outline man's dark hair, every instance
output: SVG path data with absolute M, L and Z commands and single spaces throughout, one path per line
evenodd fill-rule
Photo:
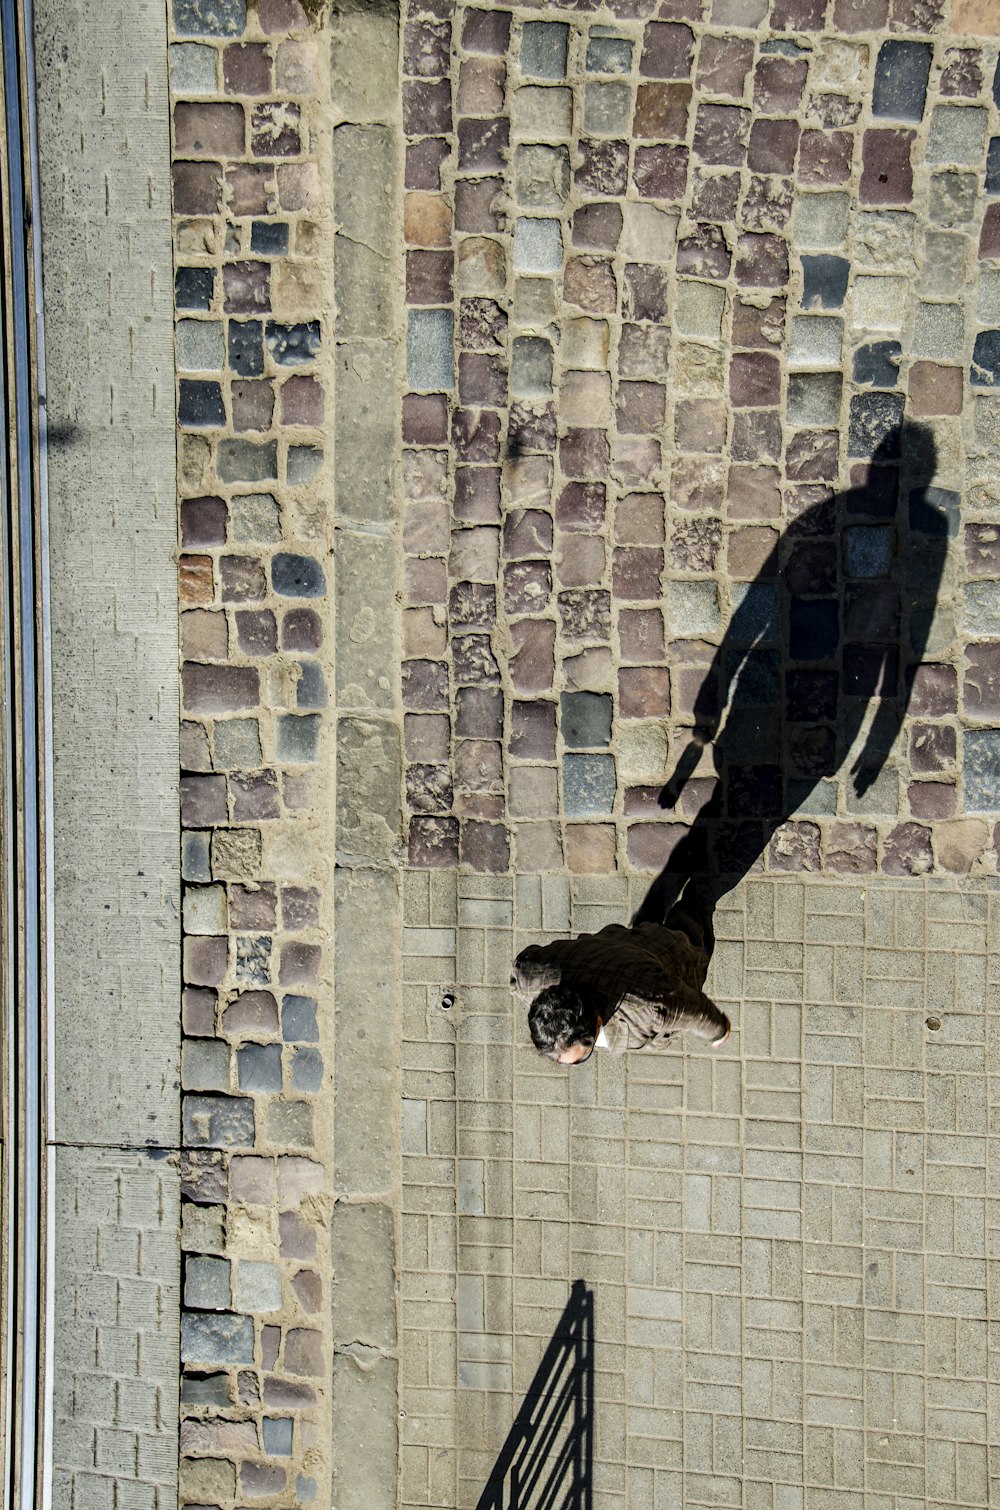
M 529 1030 L 536 1049 L 547 1057 L 556 1058 L 573 1044 L 582 1043 L 590 1049 L 594 1044 L 597 1033 L 597 1019 L 595 1011 L 586 1005 L 580 995 L 573 989 L 560 985 L 553 985 L 540 992 L 531 1003 L 528 1013 Z

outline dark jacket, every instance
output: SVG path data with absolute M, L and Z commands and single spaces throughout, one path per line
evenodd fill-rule
M 524 949 L 515 960 L 511 984 L 522 1000 L 530 1001 L 546 987 L 561 983 L 576 990 L 601 1018 L 609 1050 L 616 1054 L 649 1045 L 662 1047 L 679 1031 L 712 1041 L 720 1040 L 728 1029 L 728 1019 L 702 991 L 709 955 L 683 931 L 646 921 L 633 928 L 612 923 L 596 933 Z

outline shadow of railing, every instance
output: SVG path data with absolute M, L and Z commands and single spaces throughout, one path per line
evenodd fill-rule
M 580 1279 L 575 1281 L 564 1311 L 533 1379 L 475 1510 L 592 1510 L 594 1366 L 593 1294 Z

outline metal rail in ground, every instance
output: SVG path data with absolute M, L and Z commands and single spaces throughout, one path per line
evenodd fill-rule
M 4 1501 L 13 1510 L 31 1510 L 50 1501 L 43 1464 L 47 1371 L 44 1366 L 47 1263 L 45 1259 L 45 999 L 51 976 L 46 960 L 46 891 L 52 872 L 48 863 L 51 768 L 47 698 L 48 622 L 44 378 L 41 320 L 40 250 L 32 207 L 38 205 L 31 6 L 23 0 L 0 0 L 3 117 L 0 174 L 3 213 L 0 402 L 6 423 L 0 490 L 2 521 L 2 658 L 3 698 L 2 888 L 4 1076 L 3 1095 L 3 1362 Z

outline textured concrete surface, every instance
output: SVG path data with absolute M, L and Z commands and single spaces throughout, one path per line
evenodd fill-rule
M 35 6 L 46 341 L 52 662 L 54 910 L 54 1021 L 49 1023 L 52 1199 L 52 1467 L 55 1504 L 164 1510 L 177 1505 L 179 1251 L 178 1082 L 179 912 L 177 786 L 177 658 L 168 132 L 165 17 L 156 5 L 111 6 L 96 27 L 86 7 L 42 2 Z
M 173 386 L 165 31 L 156 6 L 117 7 L 94 33 L 82 7 L 44 4 L 36 12 L 48 400 L 56 940 L 55 1135 L 65 1143 L 177 1143 L 178 969 L 177 675 Z M 143 58 L 140 75 L 117 66 L 126 56 Z
M 710 988 L 735 1024 L 727 1050 L 601 1058 L 569 1073 L 535 1056 L 505 985 L 510 953 L 531 941 L 625 920 L 643 889 L 621 877 L 459 878 L 422 874 L 407 877 L 404 1074 L 404 1264 L 402 1286 L 403 1505 L 475 1505 L 576 1277 L 595 1290 L 595 1505 L 807 1507 L 987 1506 L 1000 1494 L 1000 1421 L 996 1418 L 994 1129 L 997 891 L 931 882 L 832 883 L 751 878 L 723 905 Z M 442 989 L 456 990 L 456 1007 L 441 1011 Z
M 53 1397 L 53 1504 L 95 1507 L 126 1505 L 158 1510 L 177 1505 L 177 1427 L 180 1195 L 175 1161 L 156 1151 L 60 1147 L 55 1152 L 56 1283 Z

